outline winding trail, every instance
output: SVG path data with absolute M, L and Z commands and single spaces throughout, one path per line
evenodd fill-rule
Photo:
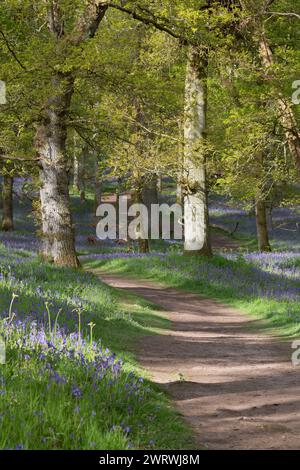
M 199 448 L 216 449 L 300 449 L 300 369 L 291 365 L 291 342 L 285 342 L 262 332 L 257 323 L 244 314 L 198 295 L 179 291 L 146 281 L 141 281 L 98 272 L 102 280 L 113 287 L 134 293 L 164 308 L 162 315 L 166 316 L 173 322 L 170 331 L 163 330 L 160 335 L 144 337 L 139 346 L 139 359 L 142 366 L 149 371 L 154 381 L 162 385 L 174 401 L 177 408 L 193 429 Z

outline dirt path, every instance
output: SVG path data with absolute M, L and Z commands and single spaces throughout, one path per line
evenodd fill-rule
M 180 292 L 173 289 L 164 288 L 149 282 L 132 280 L 113 275 L 99 274 L 103 281 L 113 286 L 139 295 L 167 309 L 164 314 L 172 320 L 173 326 L 171 331 L 163 331 L 161 335 L 147 337 L 141 342 L 139 358 L 143 367 L 150 371 L 154 381 L 164 385 L 174 401 L 178 409 L 194 430 L 199 447 L 210 449 L 300 449 L 300 368 L 293 367 L 291 363 L 291 342 L 282 342 L 254 329 L 253 320 L 239 312 L 193 294 Z
M 212 233 L 211 240 L 212 238 L 212 244 L 213 250 L 218 251 L 237 251 L 240 247 L 240 243 L 236 240 L 229 236 L 220 234 L 218 233 Z

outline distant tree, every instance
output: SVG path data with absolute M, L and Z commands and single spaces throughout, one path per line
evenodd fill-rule
M 2 197 L 2 201 L 3 207 L 2 230 L 7 231 L 11 231 L 14 229 L 13 214 L 13 177 L 8 174 L 3 175 Z

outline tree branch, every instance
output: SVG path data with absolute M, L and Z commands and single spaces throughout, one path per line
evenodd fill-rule
M 18 58 L 16 54 L 12 48 L 10 44 L 3 31 L 1 29 L 0 31 L 0 35 L 2 36 L 3 40 L 5 43 L 8 50 L 15 60 L 19 65 L 22 69 L 26 71 L 27 70 L 26 68 Z
M 83 14 L 77 24 L 74 31 L 71 35 L 71 41 L 74 45 L 78 45 L 85 40 L 94 37 L 102 20 L 103 19 L 108 8 L 108 2 L 104 0 L 89 0 L 88 4 Z
M 142 22 L 147 25 L 152 26 L 161 31 L 165 32 L 174 38 L 179 39 L 185 42 L 190 42 L 184 34 L 174 31 L 171 27 L 171 25 L 167 25 L 160 20 L 162 19 L 157 18 L 150 12 L 152 17 L 146 17 L 136 12 L 136 10 L 127 8 L 109 1 L 107 3 L 109 7 L 130 15 L 132 18 Z
M 296 13 L 292 12 L 268 12 L 267 14 L 271 16 L 269 17 L 278 16 L 293 17 L 297 17 L 295 18 L 300 19 L 300 15 Z
M 59 0 L 52 0 L 49 12 L 48 17 L 49 28 L 52 33 L 55 34 L 57 38 L 61 38 L 64 34 L 64 22 L 62 18 L 59 2 Z
M 3 154 L 0 154 L 0 159 L 7 161 L 14 162 L 14 161 L 18 162 L 22 162 L 26 163 L 31 162 L 29 163 L 35 162 L 35 163 L 40 161 L 40 159 L 38 158 L 29 158 L 27 159 L 23 157 L 12 156 L 8 156 Z
M 149 134 L 156 135 L 156 136 L 166 138 L 173 141 L 177 143 L 184 143 L 184 141 L 173 136 L 167 135 L 169 134 L 159 132 L 152 129 L 152 130 L 148 128 L 144 125 L 131 117 L 132 116 L 126 115 L 124 116 L 131 122 L 132 122 L 139 127 L 144 130 Z

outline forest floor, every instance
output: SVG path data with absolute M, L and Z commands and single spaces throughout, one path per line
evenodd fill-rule
M 159 335 L 144 336 L 138 347 L 138 357 L 141 365 L 150 373 L 153 380 L 162 385 L 173 400 L 178 410 L 185 418 L 194 431 L 199 448 L 214 449 L 300 449 L 300 379 L 299 370 L 291 365 L 291 343 L 264 332 L 265 325 L 234 309 L 225 306 L 213 300 L 204 298 L 197 294 L 179 291 L 153 282 L 133 279 L 116 274 L 111 274 L 97 271 L 102 281 L 122 291 L 130 292 L 158 305 L 164 309 L 162 315 L 171 320 L 171 328 L 161 330 Z
M 241 245 L 239 241 L 232 238 L 228 236 L 220 234 L 220 233 L 213 232 L 212 235 L 212 246 L 214 250 L 218 251 L 220 250 L 229 251 L 234 250 L 232 251 L 237 251 L 239 250 Z
M 0 392 L 2 396 L 0 447 L 32 449 L 124 449 L 133 447 L 138 449 L 241 448 L 300 448 L 298 423 L 300 417 L 297 409 L 299 392 L 298 369 L 291 366 L 292 340 L 300 335 L 300 240 L 298 226 L 300 209 L 275 209 L 273 217 L 272 243 L 275 251 L 270 254 L 256 253 L 255 219 L 244 211 L 215 196 L 211 198 L 210 211 L 215 256 L 211 258 L 192 258 L 182 256 L 182 243 L 158 241 L 151 242 L 151 254 L 139 254 L 137 245 L 97 240 L 93 195 L 82 204 L 78 196 L 72 194 L 72 206 L 76 228 L 76 248 L 83 266 L 88 270 L 98 270 L 108 283 L 118 284 L 119 290 L 102 284 L 98 278 L 82 270 L 63 269 L 43 263 L 37 255 L 40 246 L 29 202 L 20 193 L 23 182 L 15 182 L 15 231 L 11 233 L 0 232 L 0 322 L 7 318 L 13 296 L 17 294 L 13 305 L 14 319 L 13 342 L 8 354 L 12 359 L 8 368 L 0 371 Z M 42 369 L 36 353 L 51 332 L 50 324 L 59 316 L 59 329 L 55 333 L 55 342 L 66 337 L 72 349 L 79 330 L 76 309 L 83 307 L 82 332 L 87 350 L 91 340 L 90 324 L 94 324 L 93 339 L 100 348 L 98 366 L 121 359 L 123 364 L 114 381 L 110 383 L 110 368 L 99 383 L 99 394 L 95 394 L 91 384 L 85 380 L 86 368 L 84 364 L 74 364 L 61 353 L 54 357 L 51 347 L 43 359 Z M 17 341 L 23 328 L 30 330 L 20 356 Z M 169 395 L 186 420 L 189 427 L 173 408 Z M 48 318 L 45 306 L 50 301 L 52 321 Z M 118 394 L 122 405 L 114 399 L 114 393 Z M 30 331 L 39 328 L 32 340 Z M 159 386 L 149 380 L 150 373 Z M 134 388 L 133 395 L 128 392 L 128 386 Z M 284 222 L 284 230 L 277 227 Z M 195 445 L 191 428 L 197 440 Z

